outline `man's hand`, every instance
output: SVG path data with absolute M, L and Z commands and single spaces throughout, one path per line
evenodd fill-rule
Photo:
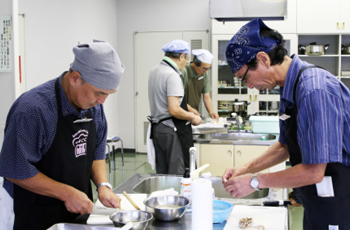
M 202 120 L 200 116 L 194 115 L 192 119 L 191 120 L 191 124 L 196 126 L 197 125 L 201 124 L 202 122 Z
M 88 214 L 92 212 L 93 202 L 88 198 L 86 194 L 70 186 L 69 191 L 63 200 L 66 207 L 68 211 L 74 213 L 78 213 L 82 215 Z
M 194 113 L 195 115 L 200 116 L 200 114 L 196 109 L 192 107 L 188 104 L 187 105 L 188 111 Z
M 103 186 L 98 189 L 98 197 L 102 204 L 107 207 L 116 208 L 120 208 L 121 206 L 121 198 L 117 195 L 110 189 L 107 187 Z
M 236 177 L 240 175 L 242 175 L 246 173 L 247 173 L 247 168 L 244 166 L 240 166 L 242 167 L 230 168 L 226 169 L 222 177 L 222 183 L 225 183 L 232 178 Z
M 215 112 L 209 114 L 211 118 L 216 119 L 218 121 L 219 120 L 219 116 L 218 113 L 213 113 Z
M 226 190 L 232 197 L 236 197 L 238 198 L 243 197 L 255 191 L 255 190 L 251 187 L 250 182 L 253 176 L 253 174 L 245 174 L 243 175 L 242 175 L 232 178 L 225 183 L 224 182 L 224 186 Z

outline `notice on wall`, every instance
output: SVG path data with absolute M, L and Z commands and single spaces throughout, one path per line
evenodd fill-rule
M 11 17 L 0 17 L 0 72 L 3 72 L 12 71 L 13 54 L 12 47 L 12 22 Z

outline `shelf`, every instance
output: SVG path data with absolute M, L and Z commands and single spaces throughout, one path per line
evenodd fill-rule
M 313 58 L 318 57 L 322 58 L 323 57 L 339 57 L 339 54 L 326 54 L 322 55 L 297 55 L 300 57 L 308 57 Z M 344 56 L 343 54 L 342 56 Z M 350 56 L 349 54 L 348 56 Z

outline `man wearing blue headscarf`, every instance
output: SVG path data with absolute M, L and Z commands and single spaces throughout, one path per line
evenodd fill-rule
M 174 40 L 164 45 L 162 49 L 165 54 L 165 56 L 161 62 L 151 70 L 149 77 L 148 85 L 149 99 L 151 115 L 149 118 L 152 126 L 150 135 L 153 141 L 155 152 L 156 172 L 163 174 L 178 174 L 183 175 L 185 167 L 189 167 L 189 148 L 193 146 L 193 141 L 191 124 L 197 125 L 203 122 L 201 118 L 193 113 L 188 111 L 183 84 L 180 76 L 182 70 L 185 66 L 190 56 L 190 44 L 181 40 Z
M 226 49 L 226 59 L 234 75 L 246 84 L 249 88 L 270 89 L 280 86 L 280 133 L 279 140 L 258 158 L 254 159 L 241 167 L 227 169 L 222 177 L 224 186 L 231 196 L 242 197 L 256 190 L 264 188 L 299 188 L 301 201 L 304 208 L 303 226 L 305 230 L 334 229 L 348 229 L 350 225 L 350 214 L 348 210 L 350 203 L 350 184 L 347 180 L 350 176 L 350 143 L 347 139 L 350 135 L 350 91 L 343 83 L 328 71 L 303 61 L 296 55 L 289 57 L 286 50 L 283 46 L 283 39 L 282 35 L 266 26 L 260 19 L 256 18 L 241 28 L 232 38 Z M 257 173 L 279 163 L 286 161 L 289 157 L 292 167 L 278 172 L 270 173 Z

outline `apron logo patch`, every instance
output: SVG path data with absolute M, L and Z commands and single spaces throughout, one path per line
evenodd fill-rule
M 73 139 L 72 144 L 74 148 L 75 146 L 75 157 L 77 158 L 81 156 L 83 156 L 87 154 L 87 144 L 88 134 L 88 130 L 79 130 L 78 132 L 73 135 Z

